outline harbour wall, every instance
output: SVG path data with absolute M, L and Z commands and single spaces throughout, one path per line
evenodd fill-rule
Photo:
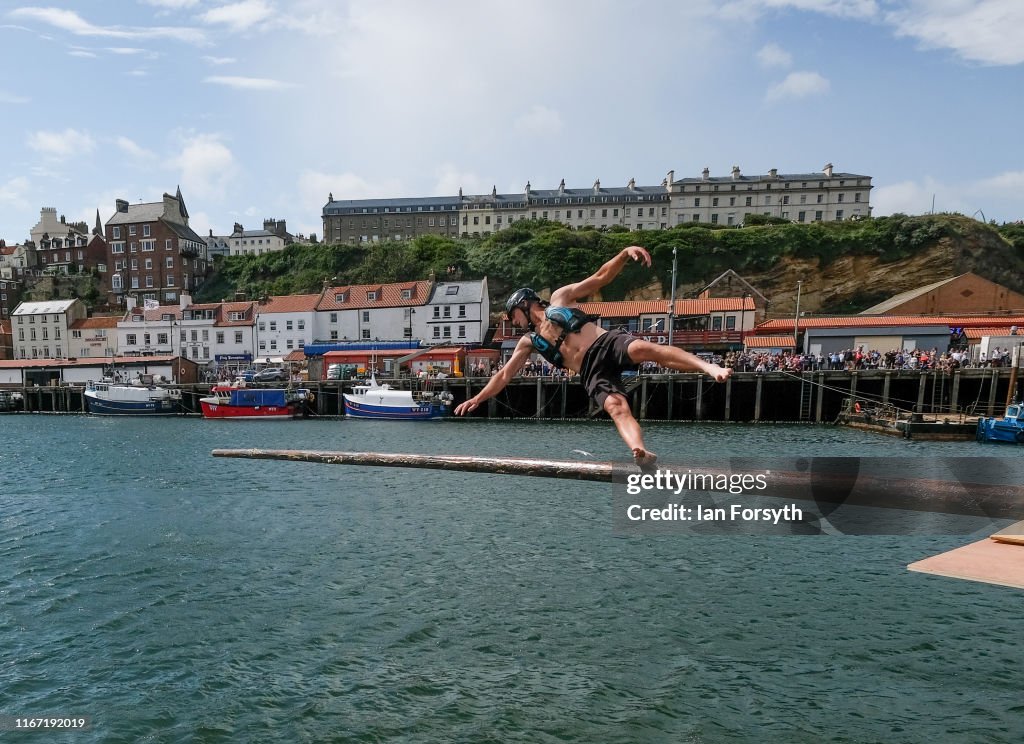
M 907 370 L 838 370 L 803 372 L 734 373 L 725 383 L 716 383 L 706 376 L 690 373 L 641 375 L 625 378 L 635 416 L 641 420 L 739 422 L 795 422 L 832 423 L 850 398 L 864 406 L 892 406 L 900 410 L 940 416 L 992 415 L 1001 413 L 1011 381 L 1010 368 L 969 368 L 948 373 Z M 519 377 L 494 398 L 481 405 L 471 416 L 495 419 L 585 419 L 604 415 L 589 399 L 578 378 Z M 22 393 L 21 411 L 28 413 L 85 413 L 83 386 L 65 385 L 56 387 L 6 388 Z M 353 381 L 316 381 L 301 384 L 315 393 L 308 414 L 337 417 L 344 414 L 342 393 L 351 389 Z M 427 380 L 426 390 L 452 392 L 456 405 L 479 392 L 489 379 L 469 377 Z M 183 408 L 189 413 L 200 413 L 199 399 L 209 393 L 210 385 L 181 385 Z M 416 379 L 382 380 L 396 387 L 423 389 L 424 383 Z

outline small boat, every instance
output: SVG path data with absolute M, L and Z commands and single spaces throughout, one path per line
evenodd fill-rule
M 1006 442 L 1024 444 L 1024 421 L 1021 417 L 1021 411 L 1023 404 L 1012 404 L 1007 406 L 1004 417 L 980 417 L 977 426 L 977 441 L 982 442 Z
M 98 382 L 88 381 L 84 394 L 86 407 L 89 413 L 97 415 L 146 415 L 153 416 L 181 414 L 181 390 L 157 386 L 152 375 L 141 375 L 133 381 L 119 382 L 106 378 Z
M 20 411 L 23 404 L 23 398 L 20 392 L 13 392 L 6 390 L 0 390 L 0 413 L 13 412 Z
M 286 419 L 299 417 L 303 414 L 305 403 L 314 398 L 308 389 L 294 388 L 249 388 L 242 382 L 237 381 L 231 384 L 216 385 L 212 388 L 210 396 L 199 398 L 203 417 L 214 419 Z
M 343 394 L 346 416 L 354 418 L 405 420 L 423 420 L 441 418 L 447 414 L 453 397 L 448 391 L 437 394 L 429 392 L 414 393 L 410 391 L 393 389 L 387 384 L 378 384 L 374 376 L 367 382 L 354 386 L 352 393 Z

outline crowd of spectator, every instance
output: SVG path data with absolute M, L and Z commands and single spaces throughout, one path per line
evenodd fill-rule
M 982 352 L 979 359 L 973 361 L 966 350 L 955 349 L 940 353 L 937 348 L 908 350 L 894 349 L 888 351 L 868 350 L 861 347 L 828 353 L 814 354 L 795 353 L 788 351 L 772 353 L 751 351 L 731 352 L 725 355 L 723 364 L 737 371 L 756 372 L 787 371 L 791 372 L 833 370 L 887 369 L 894 370 L 949 371 L 970 367 L 997 367 L 1010 365 L 1010 350 L 996 347 L 989 356 Z

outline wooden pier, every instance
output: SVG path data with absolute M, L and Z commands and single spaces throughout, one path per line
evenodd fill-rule
M 837 420 L 847 399 L 933 417 L 1001 414 L 1011 382 L 1010 368 L 970 368 L 949 373 L 906 370 L 876 370 L 749 373 L 737 372 L 726 383 L 715 383 L 705 376 L 689 373 L 642 375 L 626 379 L 634 412 L 639 420 L 670 421 L 833 423 Z M 563 420 L 595 418 L 606 415 L 591 403 L 577 378 L 521 377 L 471 414 L 474 418 Z M 6 388 L 22 394 L 21 413 L 85 413 L 84 387 L 78 384 L 53 387 Z M 315 393 L 308 412 L 312 416 L 341 416 L 344 412 L 342 392 L 350 390 L 354 381 L 314 381 L 300 384 Z M 457 404 L 479 392 L 489 379 L 470 377 L 427 381 L 427 390 L 452 392 Z M 180 386 L 184 411 L 199 415 L 199 399 L 209 393 L 210 384 Z M 393 386 L 422 389 L 423 383 L 416 379 L 385 380 Z

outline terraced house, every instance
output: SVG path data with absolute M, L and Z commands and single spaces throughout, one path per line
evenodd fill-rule
M 835 221 L 870 216 L 871 176 L 835 172 L 830 162 L 818 173 L 780 174 L 776 168 L 763 175 L 744 176 L 736 165 L 729 176 L 713 177 L 706 167 L 699 177 L 677 179 L 671 170 L 658 186 L 638 186 L 633 178 L 624 186 L 606 186 L 598 178 L 590 188 L 566 188 L 564 178 L 556 189 L 534 189 L 528 181 L 522 193 L 499 194 L 493 186 L 491 194 L 446 196 L 391 199 L 335 200 L 332 192 L 322 210 L 324 240 L 328 243 L 359 243 L 409 239 L 425 234 L 483 238 L 523 219 L 545 219 L 576 228 L 608 229 L 616 226 L 629 230 L 661 230 L 688 222 L 739 226 L 752 214 L 776 217 L 796 222 Z

